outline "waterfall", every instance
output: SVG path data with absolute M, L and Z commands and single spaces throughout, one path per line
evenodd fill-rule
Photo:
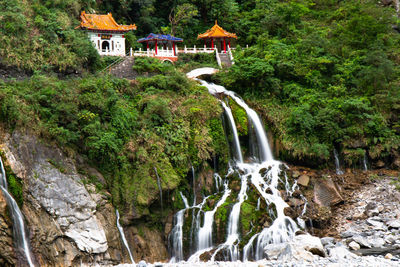
M 192 224 L 191 232 L 197 233 L 197 246 L 188 260 L 189 263 L 199 262 L 202 254 L 206 252 L 212 253 L 211 262 L 222 252 L 226 260 L 235 261 L 241 259 L 245 261 L 252 259 L 261 259 L 264 255 L 264 247 L 269 244 L 275 244 L 291 240 L 298 229 L 297 223 L 283 212 L 288 205 L 281 196 L 281 188 L 285 189 L 285 194 L 291 196 L 298 187 L 296 183 L 290 184 L 285 172 L 288 167 L 280 162 L 274 160 L 262 122 L 256 112 L 249 107 L 242 99 L 233 92 L 227 90 L 223 87 L 195 78 L 198 75 L 213 73 L 212 69 L 206 68 L 193 71 L 189 74 L 207 88 L 210 93 L 217 96 L 229 122 L 229 129 L 232 134 L 232 156 L 233 161 L 229 163 L 228 171 L 223 180 L 216 172 L 214 176 L 216 193 L 204 198 L 203 204 L 197 206 L 199 210 L 195 218 L 196 223 Z M 274 221 L 269 225 L 258 232 L 253 232 L 253 227 L 246 235 L 252 234 L 247 244 L 243 244 L 240 226 L 242 204 L 247 200 L 249 190 L 259 196 L 256 210 L 260 210 L 261 200 L 265 202 L 267 208 L 263 211 Z M 247 112 L 249 122 L 254 134 L 254 150 L 250 157 L 258 160 L 254 162 L 244 162 L 234 117 L 230 108 L 220 97 L 228 96 Z M 227 221 L 227 230 L 225 242 L 213 245 L 213 231 L 214 217 L 218 209 L 224 204 L 231 193 L 228 185 L 232 179 L 240 179 L 241 183 L 240 190 L 234 202 Z M 182 233 L 183 218 L 183 213 L 194 205 L 176 213 L 176 223 L 170 236 L 174 243 L 181 243 Z M 216 198 L 219 194 L 219 189 L 222 184 L 224 185 L 223 195 L 216 204 L 204 213 L 202 207 L 208 197 Z M 178 250 L 173 250 L 173 258 L 175 262 L 183 259 L 183 253 Z M 306 208 L 306 204 L 303 208 L 303 214 Z M 240 247 L 243 247 L 241 257 Z
M 364 171 L 367 171 L 368 169 L 367 158 L 367 154 L 365 151 L 363 159 L 363 165 Z
M 170 240 L 172 240 L 172 252 L 173 258 L 172 256 L 171 261 L 172 263 L 182 261 L 183 259 L 183 234 L 182 227 L 183 229 L 184 220 L 183 218 L 186 211 L 189 207 L 188 202 L 185 196 L 180 192 L 180 194 L 184 203 L 185 207 L 185 208 L 179 211 L 178 212 L 175 216 L 175 225 L 171 232 L 170 236 Z
M 233 92 L 231 91 L 227 91 L 227 89 L 224 93 L 234 99 L 236 103 L 240 106 L 245 110 L 252 125 L 255 129 L 257 140 L 258 142 L 260 155 L 252 155 L 258 158 L 262 161 L 269 161 L 273 160 L 272 152 L 269 145 L 262 122 L 257 114 L 253 109 L 249 108 L 247 104 L 239 97 Z
M 160 199 L 161 211 L 163 214 L 163 206 L 162 189 L 159 175 L 158 174 L 157 169 L 155 166 L 154 169 L 157 179 L 157 184 L 159 189 Z
M 231 109 L 223 102 L 221 100 L 221 103 L 228 117 L 231 129 L 233 133 L 233 139 L 234 147 L 235 153 L 236 151 L 235 157 L 239 162 L 243 162 L 242 154 L 236 126 L 235 124 L 234 117 L 233 117 Z
M 334 155 L 336 170 L 336 174 L 338 175 L 342 175 L 345 173 L 341 170 L 340 163 L 338 153 L 336 149 L 333 150 Z
M 18 250 L 22 250 L 24 253 L 29 266 L 34 267 L 28 242 L 26 238 L 25 228 L 24 223 L 23 216 L 14 198 L 10 195 L 8 191 L 7 180 L 5 171 L 3 163 L 0 157 L 1 176 L 0 183 L 0 188 L 6 200 L 12 218 L 13 224 L 13 232 L 15 240 Z
M 132 254 L 127 241 L 122 227 L 119 222 L 120 216 L 120 215 L 117 209 L 116 208 L 116 213 L 117 221 L 116 219 L 117 227 L 118 229 L 122 239 L 123 243 L 127 250 L 129 254 L 130 259 L 132 264 L 135 264 L 135 262 L 133 258 Z

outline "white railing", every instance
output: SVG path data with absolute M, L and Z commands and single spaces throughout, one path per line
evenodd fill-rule
M 216 59 L 219 67 L 222 68 L 222 65 L 219 53 L 218 54 L 218 49 L 216 48 L 215 52 L 216 50 Z
M 207 48 L 206 46 L 199 48 L 197 48 L 194 44 L 194 46 L 193 48 L 189 48 L 185 46 L 184 45 L 184 49 L 178 49 L 179 53 L 191 54 L 200 53 L 213 53 L 215 49 L 211 48 Z
M 227 50 L 232 66 L 234 64 L 234 60 L 232 52 L 232 50 L 228 45 L 228 52 Z
M 125 56 L 124 52 L 118 51 L 112 51 L 109 49 L 102 49 L 100 50 L 99 51 L 99 55 L 104 56 Z

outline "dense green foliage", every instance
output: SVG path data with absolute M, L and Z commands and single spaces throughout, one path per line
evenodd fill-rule
M 171 190 L 177 187 L 188 171 L 191 165 L 199 166 L 214 154 L 226 155 L 226 146 L 222 126 L 216 126 L 213 120 L 218 120 L 221 111 L 215 99 L 195 83 L 190 81 L 182 74 L 172 68 L 164 75 L 158 75 L 147 78 L 141 78 L 135 83 L 109 77 L 93 77 L 65 81 L 38 75 L 24 82 L 0 83 L 0 118 L 9 128 L 28 127 L 47 140 L 52 140 L 69 151 L 76 151 L 82 154 L 105 175 L 107 182 L 106 188 L 112 192 L 114 203 L 123 208 L 136 204 L 137 209 L 144 208 L 156 199 L 158 191 L 154 167 L 160 176 L 162 188 Z M 142 210 L 137 210 L 138 215 Z
M 332 155 L 333 146 L 340 149 L 348 165 L 358 164 L 366 152 L 371 159 L 390 158 L 400 145 L 400 123 L 399 119 L 400 105 L 399 72 L 400 35 L 391 26 L 398 24 L 392 8 L 378 6 L 378 1 L 369 0 L 361 1 L 269 1 L 255 1 L 255 9 L 243 16 L 242 23 L 247 28 L 246 39 L 256 44 L 248 49 L 238 49 L 236 53 L 236 64 L 227 71 L 219 74 L 219 80 L 229 88 L 243 95 L 248 99 L 252 99 L 253 103 L 266 118 L 291 159 L 310 158 L 329 159 Z

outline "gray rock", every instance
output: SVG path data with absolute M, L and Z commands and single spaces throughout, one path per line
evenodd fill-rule
M 386 242 L 385 241 L 383 238 L 377 237 L 379 238 L 372 238 L 370 241 L 370 245 L 371 243 L 372 247 L 376 248 L 380 248 L 384 246 Z
M 293 243 L 287 243 L 283 251 L 279 254 L 278 259 L 284 261 L 294 261 L 292 260 L 305 261 L 312 262 L 316 257 L 310 252 L 298 246 Z
M 143 260 L 141 260 L 137 265 L 137 267 L 147 267 L 147 263 Z
M 360 235 L 357 235 L 352 237 L 353 241 L 357 242 L 360 246 L 364 247 L 371 248 L 372 246 L 367 238 Z
M 387 224 L 389 228 L 390 229 L 394 229 L 392 228 L 396 229 L 399 229 L 400 227 L 400 221 L 398 220 L 394 220 L 387 222 Z
M 349 251 L 346 247 L 342 246 L 336 246 L 338 247 L 331 248 L 328 252 L 330 257 L 337 260 L 349 259 L 353 259 L 357 258 L 357 255 L 354 254 Z
M 349 230 L 344 232 L 343 232 L 339 235 L 343 238 L 349 238 L 354 236 L 358 234 L 357 233 L 351 230 Z
M 294 237 L 293 242 L 296 246 L 301 248 L 314 254 L 319 255 L 323 257 L 326 255 L 324 248 L 321 242 L 320 238 L 305 234 L 306 235 L 298 235 Z
M 336 243 L 335 242 L 335 238 L 331 237 L 324 237 L 320 239 L 322 244 L 324 247 L 328 245 Z
M 268 245 L 264 247 L 264 252 L 267 256 L 268 259 L 273 260 L 277 260 L 279 255 L 284 251 L 287 245 L 286 243 L 281 243 L 279 244 L 268 244 Z
M 375 228 L 373 229 L 380 230 L 385 230 L 385 226 L 384 223 L 383 223 L 379 221 L 374 220 L 370 218 L 366 220 L 367 224 L 372 226 Z
M 353 249 L 351 250 L 356 250 L 360 249 L 360 245 L 354 241 L 353 241 L 351 242 L 350 242 L 348 246 L 349 246 L 349 248 Z

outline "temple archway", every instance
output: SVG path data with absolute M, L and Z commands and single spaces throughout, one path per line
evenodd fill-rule
M 110 45 L 109 41 L 103 41 L 102 44 L 102 48 L 101 46 L 102 51 L 110 51 Z

